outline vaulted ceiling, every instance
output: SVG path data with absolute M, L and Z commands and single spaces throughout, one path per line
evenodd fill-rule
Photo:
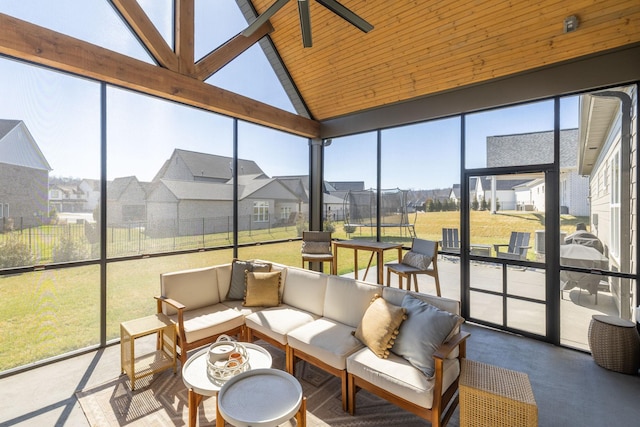
M 308 137 L 321 137 L 323 123 L 439 95 L 585 58 L 640 45 L 640 2 L 636 0 L 513 0 L 509 1 L 463 0 L 341 0 L 342 4 L 374 26 L 369 33 L 362 32 L 313 0 L 309 0 L 313 47 L 303 48 L 296 0 L 290 0 L 252 36 L 237 35 L 199 61 L 194 62 L 194 0 L 175 0 L 175 47 L 168 46 L 135 0 L 110 0 L 158 63 L 152 65 L 0 13 L 0 54 L 6 55 L 59 69 Z M 206 79 L 253 44 L 260 42 L 298 112 L 294 114 L 207 84 Z M 277 0 L 236 0 L 250 23 Z M 579 25 L 576 31 L 564 33 L 563 20 L 572 14 L 578 17 Z M 636 48 L 632 63 L 638 63 Z
M 313 41 L 313 48 L 303 48 L 296 1 L 290 1 L 270 19 L 274 31 L 268 34 L 313 118 L 320 121 L 479 83 L 640 41 L 640 3 L 636 0 L 578 0 L 566 1 L 548 0 L 534 1 L 526 0 L 496 1 L 430 0 L 408 1 L 341 0 L 343 4 L 375 27 L 368 33 L 362 32 L 315 1 L 309 0 Z M 579 18 L 579 26 L 575 32 L 563 33 L 563 20 L 572 14 Z M 264 12 L 275 0 L 251 0 L 258 13 Z

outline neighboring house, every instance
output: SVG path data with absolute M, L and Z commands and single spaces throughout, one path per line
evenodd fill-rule
M 613 89 L 582 96 L 580 102 L 580 135 L 578 153 L 578 172 L 589 178 L 589 193 L 591 201 L 590 224 L 590 232 L 596 235 L 605 246 L 605 254 L 609 260 L 609 270 L 631 273 L 637 271 L 637 248 L 635 238 L 637 234 L 636 219 L 637 206 L 636 189 L 638 184 L 635 180 L 637 164 L 637 112 L 638 94 L 635 86 L 623 89 Z M 634 284 L 626 279 L 609 277 L 609 282 L 620 317 L 631 320 L 633 307 L 638 307 L 638 296 L 632 291 Z
M 528 133 L 494 136 L 487 137 L 487 167 L 512 166 L 515 158 L 520 165 L 526 159 L 526 164 L 541 164 L 553 162 L 553 131 Z M 578 129 L 560 130 L 560 190 L 562 213 L 570 214 L 576 216 L 587 216 L 589 212 L 588 196 L 588 178 L 581 176 L 578 171 L 577 149 L 578 145 Z M 526 194 L 526 187 L 518 187 L 518 195 L 502 193 L 496 195 L 502 210 L 514 209 L 512 203 L 518 199 L 517 209 L 544 211 L 544 183 L 534 181 L 528 185 L 530 194 Z M 485 192 L 484 197 L 487 201 L 491 199 L 490 187 L 483 185 Z M 506 191 L 505 184 L 501 188 Z M 479 194 L 478 199 L 483 196 Z
M 500 210 L 517 210 L 516 197 L 516 188 L 529 181 L 530 180 L 503 180 L 493 179 L 493 177 L 480 177 L 475 180 L 476 185 L 474 191 L 475 200 L 481 204 L 483 199 L 488 203 L 493 202 L 492 198 L 493 190 L 495 190 L 495 199 L 500 205 Z
M 233 165 L 231 157 L 196 152 L 179 149 L 175 149 L 170 157 L 161 168 L 152 181 L 155 182 L 161 179 L 218 183 L 226 183 L 233 178 L 233 174 L 232 169 Z M 266 174 L 262 171 L 254 161 L 250 160 L 238 159 L 238 176 L 247 175 L 254 175 L 263 178 L 267 178 Z
M 15 228 L 21 228 L 39 225 L 42 218 L 47 218 L 49 209 L 47 193 L 49 173 L 52 169 L 23 121 L 0 119 L 0 182 L 4 183 L 0 190 L 0 230 L 6 230 L 10 227 Z
M 176 149 L 170 159 L 166 161 L 154 179 L 146 200 L 147 233 L 154 236 L 165 235 L 189 235 L 230 231 L 233 227 L 233 208 L 234 186 L 232 167 L 232 158 Z M 308 211 L 308 191 L 305 187 L 305 180 L 298 177 L 269 178 L 254 161 L 238 159 L 238 230 L 262 229 L 287 223 L 299 212 Z
M 83 212 L 93 212 L 100 203 L 100 180 L 94 179 L 83 179 L 78 186 L 80 190 L 84 195 L 85 203 L 83 207 Z
M 83 212 L 86 204 L 86 200 L 84 197 L 84 192 L 76 185 L 72 183 L 68 184 L 59 184 L 53 183 L 49 185 L 49 209 L 58 212 Z
M 109 225 L 129 225 L 146 221 L 146 204 L 148 183 L 142 183 L 133 175 L 128 177 L 117 178 L 107 184 L 107 221 Z

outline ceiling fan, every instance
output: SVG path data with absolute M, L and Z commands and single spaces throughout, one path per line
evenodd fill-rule
M 344 6 L 335 0 L 315 0 L 320 4 L 364 32 L 367 33 L 375 27 Z M 311 25 L 309 9 L 309 0 L 297 0 L 303 44 L 304 48 L 312 47 Z M 256 18 L 241 34 L 247 37 L 251 35 L 285 5 L 290 0 L 276 0 L 266 11 Z

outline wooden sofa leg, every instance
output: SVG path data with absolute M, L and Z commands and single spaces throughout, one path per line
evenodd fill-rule
M 355 401 L 356 389 L 355 382 L 354 378 L 352 374 L 348 374 L 347 381 L 348 382 L 347 389 L 347 402 L 348 410 L 349 414 L 353 416 L 355 413 Z
M 285 371 L 294 376 L 295 376 L 295 361 L 294 350 L 290 347 L 287 345 L 285 349 Z
M 341 374 L 341 383 L 342 387 L 341 393 L 342 403 L 342 407 L 343 411 L 347 412 L 349 410 L 348 399 L 348 375 L 346 370 L 343 370 Z

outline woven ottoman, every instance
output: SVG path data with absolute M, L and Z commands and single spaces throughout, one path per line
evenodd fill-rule
M 460 427 L 529 427 L 538 425 L 538 410 L 527 374 L 498 367 L 463 358 L 459 383 L 460 415 Z
M 599 315 L 593 315 L 588 332 L 588 338 L 589 344 L 593 358 L 598 365 L 610 370 L 626 374 L 637 375 L 640 367 L 640 339 L 636 326 L 633 322 L 613 316 Z

